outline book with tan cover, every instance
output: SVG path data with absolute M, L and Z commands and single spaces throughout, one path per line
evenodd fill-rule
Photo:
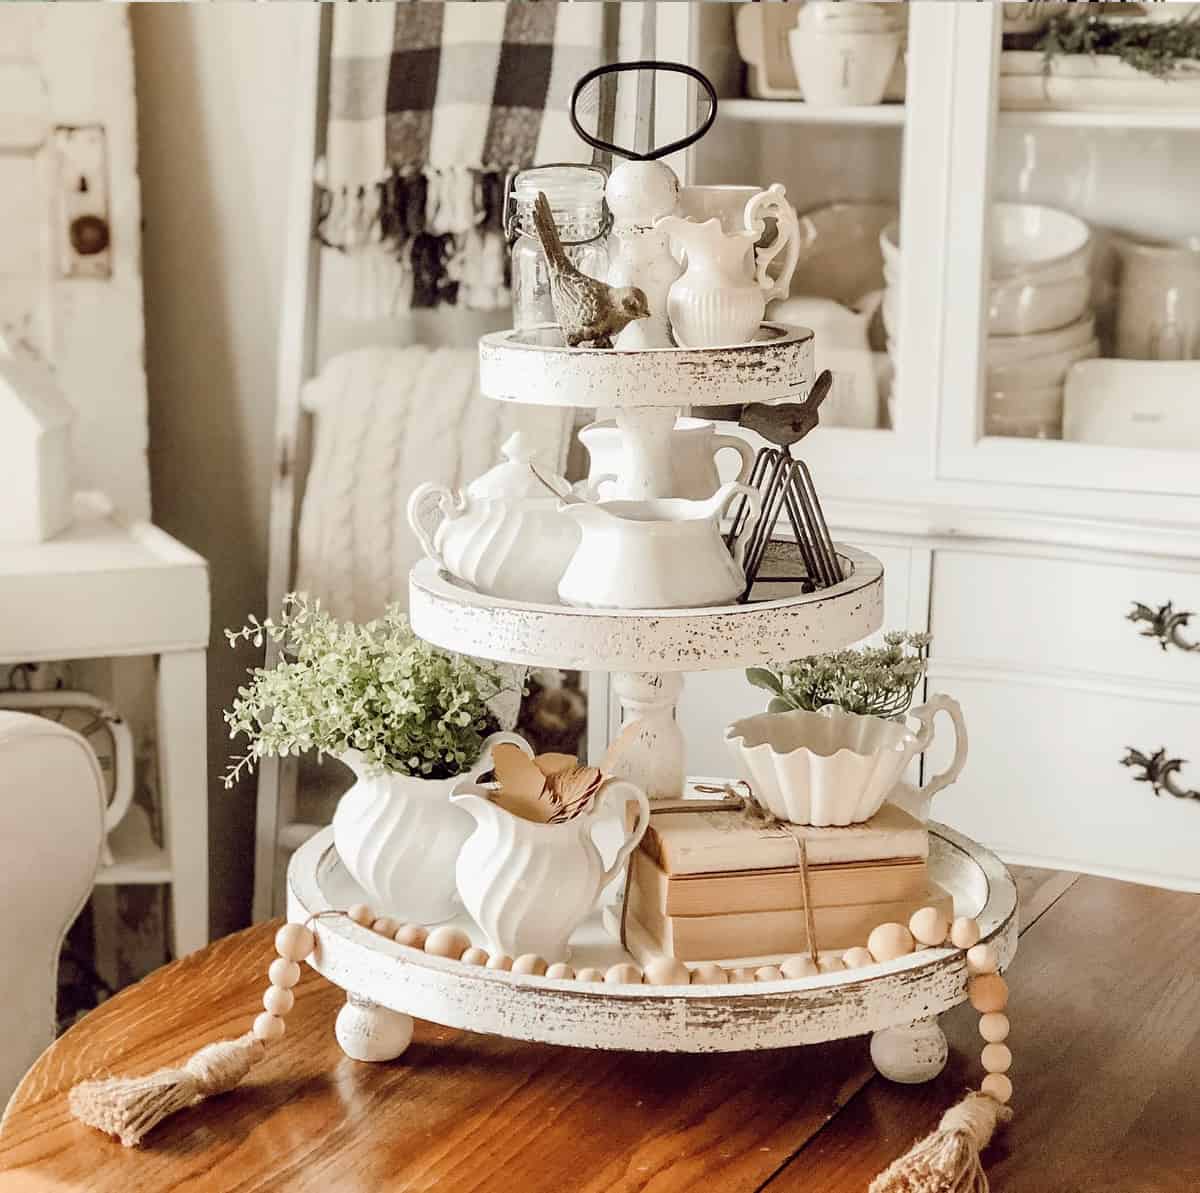
M 798 867 L 773 870 L 741 870 L 709 875 L 669 876 L 648 854 L 638 849 L 631 860 L 629 881 L 640 889 L 644 898 L 653 902 L 663 915 L 684 916 L 795 909 L 803 906 L 803 886 Z M 809 886 L 814 907 L 895 901 L 922 896 L 929 882 L 927 863 L 918 858 L 809 867 Z
M 804 911 L 795 909 L 698 916 L 666 916 L 635 887 L 630 889 L 628 914 L 643 929 L 651 945 L 665 954 L 686 962 L 757 956 L 780 957 L 808 950 Z M 813 908 L 818 948 L 837 951 L 865 944 L 872 929 L 884 922 L 906 923 L 915 911 L 932 905 L 951 917 L 953 909 L 952 897 L 932 882 L 918 897 L 902 900 Z
M 925 859 L 928 855 L 928 834 L 924 824 L 897 806 L 886 802 L 874 817 L 860 824 L 819 828 L 789 824 L 771 828 L 755 824 L 739 811 L 689 811 L 654 813 L 640 848 L 647 853 L 671 876 L 721 873 L 743 870 L 777 870 L 797 867 L 797 838 L 805 841 L 809 866 L 908 858 Z

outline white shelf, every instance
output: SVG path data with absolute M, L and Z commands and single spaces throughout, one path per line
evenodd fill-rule
M 740 98 L 720 100 L 719 115 L 732 120 L 750 120 L 774 123 L 797 123 L 819 125 L 842 125 L 874 127 L 898 127 L 904 124 L 906 111 L 905 104 L 897 103 L 851 107 L 814 107 L 801 100 L 792 100 Z
M 1186 131 L 1200 131 L 1200 110 L 1151 110 L 1085 111 L 1025 109 L 1008 109 L 998 112 L 998 122 L 1001 127 L 1034 128 L 1156 129 Z
M 108 838 L 108 845 L 113 858 L 112 862 L 99 866 L 95 885 L 142 884 L 163 884 L 172 882 L 172 871 L 167 851 L 153 842 L 147 812 L 135 803 Z

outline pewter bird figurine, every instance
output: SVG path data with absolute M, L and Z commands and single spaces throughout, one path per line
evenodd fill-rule
M 804 437 L 819 424 L 819 408 L 832 386 L 833 377 L 829 370 L 825 370 L 818 377 L 803 402 L 753 403 L 744 406 L 739 419 L 739 425 L 756 432 L 772 443 L 787 449 Z
M 599 348 L 612 348 L 612 339 L 632 321 L 650 316 L 646 295 L 637 286 L 614 287 L 580 272 L 568 259 L 557 230 L 550 205 L 544 193 L 539 192 L 534 207 L 534 223 L 547 260 L 553 306 L 566 343 L 573 348 L 587 343 Z

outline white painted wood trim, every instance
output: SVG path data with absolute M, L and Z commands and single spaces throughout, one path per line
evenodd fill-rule
M 420 560 L 411 572 L 409 614 L 413 631 L 436 646 L 505 662 L 591 671 L 686 671 L 727 668 L 790 660 L 804 655 L 833 650 L 861 640 L 879 628 L 883 617 L 883 568 L 877 559 L 858 549 L 837 544 L 838 555 L 850 566 L 850 578 L 831 588 L 772 601 L 699 609 L 605 610 L 529 604 L 485 596 L 444 574 L 432 560 Z
M 285 243 L 285 267 L 278 353 L 275 445 L 272 473 L 266 604 L 268 614 L 277 614 L 293 581 L 295 532 L 303 486 L 297 470 L 307 425 L 301 406 L 301 390 L 315 367 L 320 247 L 313 237 L 318 199 L 312 175 L 324 135 L 326 72 L 332 15 L 326 5 L 314 5 L 297 10 L 294 19 L 303 25 L 296 37 L 303 60 L 291 101 L 295 116 Z M 274 915 L 275 872 L 281 798 L 290 808 L 293 792 L 281 790 L 286 782 L 294 789 L 295 771 L 272 760 L 260 767 L 256 803 L 255 862 L 252 914 L 255 921 Z M 268 668 L 277 661 L 278 647 L 268 640 L 265 663 Z
M 318 944 L 308 964 L 335 984 L 389 1009 L 448 1026 L 525 1040 L 595 1048 L 647 1051 L 718 1052 L 777 1048 L 854 1036 L 935 1016 L 966 999 L 965 955 L 954 949 L 931 949 L 867 969 L 769 983 L 649 988 L 640 985 L 604 986 L 493 971 L 430 956 L 374 934 L 341 916 L 312 921 Z M 946 827 L 931 824 L 931 853 L 954 877 L 950 884 L 960 895 L 977 899 L 983 939 L 994 943 L 1005 969 L 1017 948 L 1017 891 L 1009 873 L 994 855 Z M 288 875 L 288 918 L 297 922 L 331 908 L 320 885 L 323 869 L 337 864 L 331 829 L 325 829 L 294 854 Z

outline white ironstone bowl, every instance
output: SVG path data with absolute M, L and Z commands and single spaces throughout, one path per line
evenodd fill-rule
M 814 712 L 800 710 L 762 714 L 734 722 L 726 730 L 725 738 L 743 778 L 750 783 L 756 798 L 775 816 L 792 823 L 815 826 L 841 826 L 866 821 L 877 812 L 920 747 L 917 736 L 903 724 L 878 717 L 848 713 L 833 705 Z

